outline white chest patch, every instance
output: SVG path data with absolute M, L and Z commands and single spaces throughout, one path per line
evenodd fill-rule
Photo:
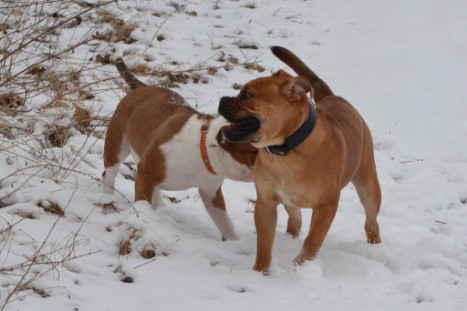
M 291 194 L 289 189 L 289 193 L 288 195 L 286 191 L 285 183 L 286 182 L 282 181 L 281 186 L 276 189 L 276 193 L 280 199 L 283 204 L 291 207 L 300 208 L 306 208 L 311 207 L 309 204 L 300 204 L 301 201 L 303 203 L 303 198 L 299 198 L 295 197 L 295 201 L 294 198 L 294 194 L 293 196 L 294 191 L 290 191 L 292 192 Z
M 281 200 L 283 204 L 290 206 L 297 207 L 295 204 L 293 204 L 289 197 L 285 192 L 283 187 L 281 187 L 276 190 L 276 192 L 277 194 Z

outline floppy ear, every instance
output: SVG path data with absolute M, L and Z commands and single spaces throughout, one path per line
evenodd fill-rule
M 273 76 L 287 77 L 290 78 L 293 76 L 291 75 L 285 71 L 281 69 L 278 70 L 278 71 L 273 74 Z
M 282 90 L 290 99 L 295 100 L 299 100 L 303 97 L 302 96 L 307 94 L 308 92 L 312 92 L 312 89 L 310 84 L 308 80 L 302 77 L 296 77 L 288 80 L 287 83 L 282 86 Z

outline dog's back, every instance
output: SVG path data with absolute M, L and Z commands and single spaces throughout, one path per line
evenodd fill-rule
M 293 53 L 287 49 L 283 47 L 277 46 L 272 46 L 271 49 L 272 53 L 283 62 L 293 69 L 297 74 L 305 78 L 309 81 L 314 91 L 313 99 L 317 102 L 327 96 L 334 95 L 334 94 L 330 87 L 321 79 L 302 61 Z
M 116 61 L 116 66 L 120 74 L 132 90 L 121 100 L 109 123 L 105 142 L 104 159 L 105 166 L 111 166 L 121 161 L 120 154 L 129 148 L 128 143 L 135 152 L 141 156 L 150 139 L 154 139 L 154 134 L 158 133 L 159 139 L 164 140 L 169 139 L 163 135 L 167 126 L 173 127 L 176 126 L 181 127 L 188 118 L 197 113 L 194 109 L 189 106 L 181 95 L 169 89 L 155 86 L 149 86 L 137 79 L 129 70 L 121 58 Z M 177 131 L 178 129 L 171 128 L 171 130 Z

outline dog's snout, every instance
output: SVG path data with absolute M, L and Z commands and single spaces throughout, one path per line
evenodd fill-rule
M 225 96 L 221 98 L 219 104 L 218 111 L 221 115 L 225 115 L 228 111 L 228 108 L 232 100 L 232 97 L 227 97 Z
M 223 96 L 220 100 L 220 105 L 225 105 L 231 102 L 232 98 L 232 97 Z

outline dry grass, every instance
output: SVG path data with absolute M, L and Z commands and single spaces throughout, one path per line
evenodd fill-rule
M 0 42 L 0 131 L 2 135 L 0 143 L 0 150 L 10 168 L 14 169 L 10 172 L 1 172 L 0 185 L 10 185 L 1 189 L 0 208 L 16 203 L 14 195 L 31 185 L 43 173 L 58 184 L 62 183 L 70 173 L 81 174 L 76 168 L 82 159 L 78 156 L 66 163 L 62 161 L 58 152 L 49 146 L 61 148 L 65 146 L 71 134 L 70 127 L 75 127 L 84 133 L 90 134 L 102 122 L 88 109 L 85 102 L 95 99 L 93 86 L 95 80 L 90 84 L 88 79 L 83 79 L 84 74 L 89 76 L 89 60 L 83 58 L 80 66 L 75 52 L 95 39 L 95 28 L 67 44 L 60 42 L 60 33 L 77 27 L 92 13 L 114 1 L 101 2 L 97 4 L 80 6 L 77 1 L 2 1 L 0 13 Z M 43 200 L 29 203 L 56 217 L 43 241 L 38 242 L 35 237 L 31 236 L 30 249 L 21 256 L 21 260 L 9 265 L 5 261 L 0 268 L 0 278 L 6 275 L 0 300 L 0 311 L 8 309 L 9 302 L 22 298 L 25 291 L 34 293 L 45 298 L 50 295 L 46 290 L 38 286 L 36 282 L 51 273 L 55 273 L 68 262 L 89 254 L 76 256 L 75 247 L 82 240 L 78 237 L 80 229 L 59 241 L 49 240 L 59 220 L 64 217 L 67 206 L 62 206 L 56 202 Z M 11 210 L 12 219 L 20 219 L 14 223 L 4 218 L 0 230 L 0 251 L 5 254 L 16 251 L 11 247 L 21 247 L 17 243 L 17 233 L 24 234 L 19 224 L 24 221 L 36 221 L 36 212 L 18 208 Z M 131 36 L 132 27 L 117 23 L 115 28 L 122 39 Z M 84 145 L 75 149 L 77 155 L 87 154 L 89 148 Z M 52 3 L 58 9 L 54 12 L 50 13 L 42 8 Z M 7 284 L 7 279 L 17 282 Z M 75 61 L 68 63 L 68 59 Z M 57 122 L 62 119 L 66 122 Z
M 17 94 L 13 93 L 7 93 L 3 94 L 0 94 L 0 111 L 5 112 L 10 114 L 16 111 L 16 110 L 24 105 L 24 100 L 22 97 Z
M 240 47 L 238 48 L 245 49 L 252 49 L 257 50 L 258 48 L 256 44 L 240 43 L 242 44 L 237 45 Z
M 264 72 L 265 70 L 265 68 L 257 63 L 245 63 L 244 66 L 244 68 L 248 70 L 252 70 L 260 72 Z
M 65 213 L 63 210 L 57 203 L 53 202 L 46 201 L 42 201 L 37 203 L 37 206 L 43 209 L 48 213 L 51 214 L 61 217 L 62 217 L 66 214 Z
M 120 243 L 119 248 L 119 255 L 123 256 L 126 255 L 130 254 L 132 250 L 131 245 L 131 244 L 130 240 L 124 240 Z
M 62 148 L 66 143 L 70 135 L 69 134 L 68 127 L 63 126 L 59 125 L 53 125 L 49 128 L 49 132 L 48 137 L 49 141 L 52 146 Z
M 88 133 L 88 134 L 92 132 L 92 128 L 91 125 L 94 118 L 92 111 L 90 109 L 82 107 L 81 107 L 77 105 L 75 107 L 75 111 L 73 115 L 72 119 L 75 123 L 77 128 L 83 133 Z

